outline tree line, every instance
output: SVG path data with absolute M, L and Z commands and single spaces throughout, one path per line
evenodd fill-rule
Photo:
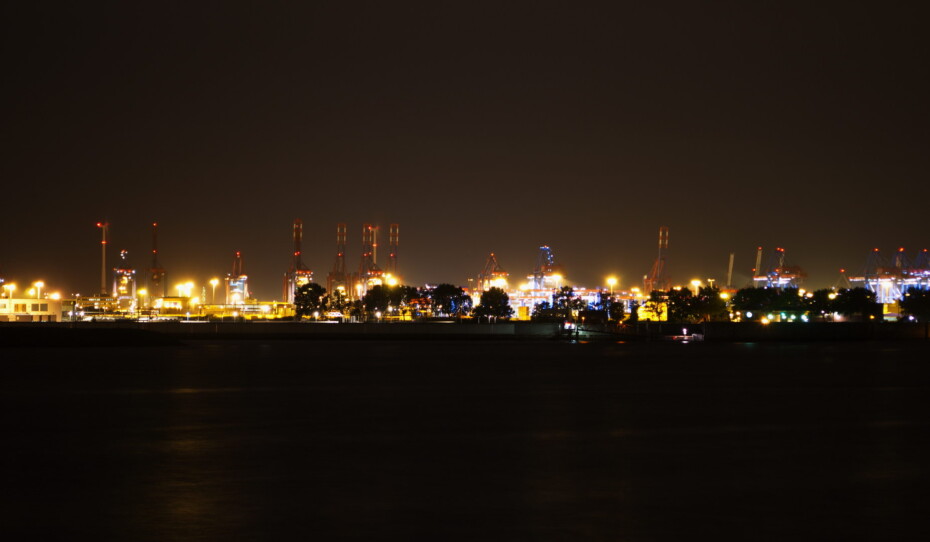
M 652 291 L 644 306 L 659 319 L 664 315 L 668 321 L 684 322 L 728 321 L 735 318 L 744 321 L 757 321 L 777 315 L 782 319 L 804 318 L 809 320 L 824 321 L 832 320 L 836 314 L 849 318 L 856 318 L 864 320 L 883 318 L 883 305 L 877 302 L 875 293 L 863 287 L 840 289 L 821 289 L 810 292 L 804 292 L 796 288 L 742 288 L 730 296 L 723 296 L 717 287 L 699 287 L 696 296 L 691 290 L 683 288 L 666 291 Z M 930 321 L 930 291 L 919 289 L 907 290 L 899 304 L 904 316 L 916 321 Z
M 358 319 L 376 319 L 398 317 L 405 319 L 416 319 L 428 317 L 464 317 L 469 316 L 490 321 L 510 318 L 513 313 L 507 293 L 499 288 L 492 288 L 482 293 L 479 304 L 473 307 L 472 298 L 460 287 L 445 283 L 429 288 L 420 288 L 403 285 L 374 285 L 360 299 L 350 300 L 343 290 L 336 289 L 329 293 L 322 285 L 312 282 L 299 286 L 295 292 L 295 312 L 297 318 L 326 318 L 328 314 L 338 313 L 343 316 Z
M 794 288 L 742 288 L 730 296 L 722 295 L 717 286 L 702 286 L 695 292 L 687 288 L 653 291 L 643 302 L 644 312 L 659 320 L 695 323 L 713 321 L 756 321 L 776 315 L 783 319 L 801 318 L 811 320 L 830 321 L 837 313 L 848 318 L 881 319 L 883 307 L 876 300 L 874 293 L 864 288 L 826 289 L 804 292 Z M 508 294 L 502 289 L 495 287 L 483 292 L 478 305 L 473 306 L 472 299 L 461 287 L 445 283 L 426 288 L 401 285 L 377 285 L 370 288 L 361 299 L 350 300 L 341 288 L 330 292 L 318 284 L 312 282 L 299 287 L 294 294 L 297 318 L 324 318 L 333 313 L 357 319 L 449 317 L 454 318 L 471 317 L 486 321 L 505 320 L 513 316 Z M 604 292 L 592 304 L 579 297 L 570 286 L 564 286 L 553 293 L 551 300 L 538 303 L 531 312 L 534 319 L 569 318 L 581 311 L 602 311 L 613 321 L 634 323 L 639 319 L 638 305 L 634 302 L 627 313 L 625 304 Z M 930 290 L 910 289 L 904 295 L 899 305 L 904 316 L 916 321 L 930 321 Z

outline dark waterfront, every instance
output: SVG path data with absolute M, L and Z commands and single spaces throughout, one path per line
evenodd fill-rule
M 928 539 L 924 518 L 930 479 L 928 409 L 930 344 L 923 342 L 872 343 L 640 344 L 485 341 L 348 341 L 194 342 L 184 346 L 97 348 L 0 348 L 0 396 L 2 400 L 2 531 L 4 540 L 97 539 L 143 540 L 302 539 L 537 539 L 676 540 L 694 537 L 765 540 L 806 539 Z

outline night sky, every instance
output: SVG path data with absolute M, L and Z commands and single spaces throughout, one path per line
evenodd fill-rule
M 807 269 L 809 287 L 833 286 L 842 267 L 860 270 L 873 246 L 889 254 L 902 245 L 911 253 L 928 246 L 928 43 L 924 16 L 902 4 L 716 2 L 607 3 L 493 2 L 308 2 L 282 9 L 262 2 L 83 3 L 20 2 L 2 7 L 3 102 L 0 274 L 20 284 L 43 278 L 52 290 L 89 295 L 99 290 L 99 220 L 111 222 L 111 263 L 124 247 L 136 268 L 149 268 L 150 223 L 160 222 L 160 258 L 170 284 L 189 279 L 201 282 L 230 271 L 234 250 L 242 251 L 252 288 L 262 299 L 281 298 L 281 277 L 290 262 L 292 220 L 305 223 L 305 260 L 322 284 L 333 263 L 336 223 L 349 224 L 348 267 L 357 268 L 363 222 L 381 224 L 384 247 L 389 223 L 400 223 L 399 270 L 408 284 L 445 281 L 465 285 L 493 250 L 513 277 L 531 273 L 539 244 L 550 244 L 571 283 L 593 287 L 615 272 L 625 287 L 640 283 L 655 259 L 658 226 L 670 227 L 669 273 L 674 281 L 711 277 L 724 281 L 730 251 L 736 254 L 734 284 L 746 285 L 757 247 L 786 247 L 788 262 Z

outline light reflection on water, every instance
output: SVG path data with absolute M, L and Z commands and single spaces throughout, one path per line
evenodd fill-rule
M 87 362 L 53 352 L 31 351 L 26 360 L 4 358 L 2 380 L 5 486 L 17 499 L 4 499 L 6 517 L 20 518 L 8 532 L 46 540 L 66 534 L 96 533 L 99 538 L 129 539 L 320 538 L 531 538 L 576 537 L 654 539 L 716 532 L 723 524 L 729 533 L 826 533 L 847 539 L 881 537 L 883 527 L 917 528 L 919 489 L 927 479 L 927 422 L 920 416 L 928 394 L 927 347 L 913 344 L 695 344 L 460 342 L 334 342 L 249 344 L 199 343 L 179 349 L 89 349 Z

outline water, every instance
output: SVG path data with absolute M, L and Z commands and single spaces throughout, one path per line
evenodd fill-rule
M 1 522 L 4 539 L 238 540 L 281 539 L 557 539 L 676 540 L 695 537 L 755 539 L 927 539 L 923 517 L 930 478 L 927 407 L 930 346 L 923 343 L 769 344 L 577 344 L 542 342 L 358 341 L 198 342 L 179 347 L 0 349 Z

